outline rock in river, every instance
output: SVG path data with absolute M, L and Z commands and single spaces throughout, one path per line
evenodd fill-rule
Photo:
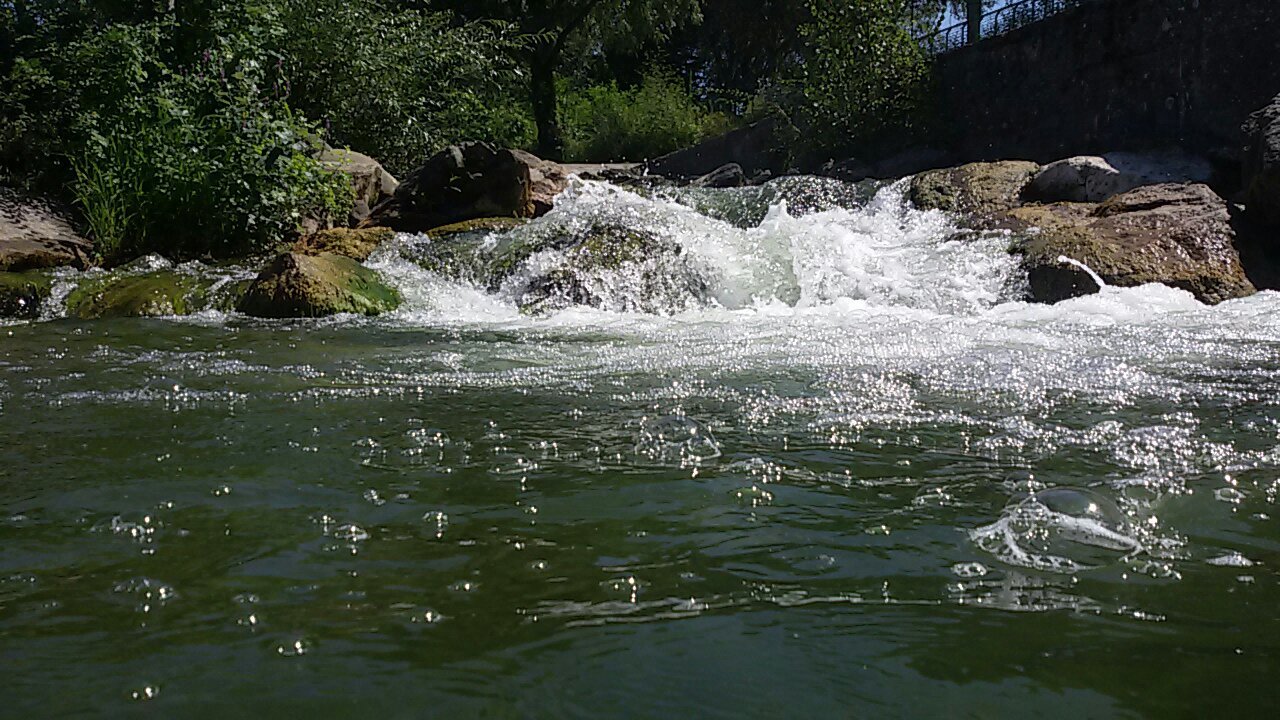
M 344 313 L 375 315 L 395 309 L 401 301 L 398 291 L 384 284 L 376 272 L 347 257 L 325 252 L 312 256 L 288 251 L 276 257 L 250 285 L 239 307 L 244 314 L 268 318 L 318 317 Z
M 52 281 L 48 275 L 34 271 L 22 273 L 0 272 L 0 317 L 9 318 L 32 319 L 38 315 L 40 303 L 51 293 Z
M 367 224 L 388 227 L 404 232 L 424 232 L 436 227 L 478 218 L 497 217 L 527 218 L 539 216 L 550 210 L 555 196 L 567 186 L 567 180 L 559 166 L 522 151 L 496 148 L 486 143 L 468 143 L 448 148 L 428 159 L 426 163 L 410 174 L 396 190 L 392 198 L 375 208 Z
M 1053 302 L 1097 291 L 1096 284 L 1080 269 L 1058 261 L 1062 255 L 1090 266 L 1106 283 L 1121 286 L 1161 283 L 1189 291 L 1203 302 L 1213 304 L 1257 292 L 1242 268 L 1226 202 L 1205 185 L 1169 183 L 1141 187 L 1115 196 L 1103 204 L 1061 203 L 1025 206 L 1008 211 L 1004 217 L 1014 229 L 1034 229 L 1017 248 L 1028 272 L 1032 300 Z
M 981 217 L 990 216 L 1016 207 L 1020 204 L 1022 191 L 1040 169 L 1036 163 L 1024 161 L 1002 161 L 987 163 L 973 163 L 952 168 L 924 172 L 912 177 L 908 199 L 921 210 L 935 209 Z

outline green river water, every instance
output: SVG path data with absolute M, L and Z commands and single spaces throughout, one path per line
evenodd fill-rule
M 0 717 L 744 718 L 765 717 L 1269 717 L 1280 696 L 1280 295 L 1268 293 L 1210 308 L 1164 286 L 1113 290 L 1048 307 L 1020 303 L 1019 272 L 1000 237 L 955 242 L 950 218 L 904 208 L 900 190 L 786 186 L 647 199 L 590 182 L 574 189 L 542 224 L 610 218 L 648 227 L 678 241 L 711 278 L 710 295 L 660 316 L 581 307 L 528 317 L 503 294 L 433 276 L 387 251 L 369 261 L 404 292 L 406 307 L 385 317 L 271 322 L 212 312 L 185 318 L 68 321 L 52 301 L 42 321 L 0 325 Z M 629 279 L 598 278 L 620 298 Z

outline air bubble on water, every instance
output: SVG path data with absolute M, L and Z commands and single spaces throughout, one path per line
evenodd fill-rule
M 310 644 L 304 639 L 300 638 L 277 646 L 276 653 L 284 657 L 295 657 L 305 655 L 310 649 Z
M 147 701 L 153 699 L 159 695 L 161 686 L 150 684 L 138 690 L 134 690 L 130 694 L 131 699 L 139 701 Z
M 662 463 L 695 464 L 721 457 L 721 448 L 715 437 L 702 422 L 680 415 L 667 415 L 643 418 L 636 444 L 636 453 L 653 461 Z
M 976 578 L 986 576 L 989 572 L 984 564 L 977 562 L 964 562 L 952 565 L 951 570 L 957 576 L 963 578 Z
M 116 583 L 111 590 L 119 596 L 134 598 L 136 602 L 135 609 L 139 612 L 148 613 L 177 599 L 178 595 L 175 589 L 171 585 L 152 578 L 144 577 L 135 577 Z
M 449 585 L 449 590 L 455 593 L 462 594 L 468 594 L 475 591 L 479 587 L 479 583 L 467 580 L 460 580 Z
M 1007 564 L 1060 573 L 1073 573 L 1102 566 L 1143 552 L 1143 544 L 1134 535 L 1126 516 L 1111 499 L 1093 490 L 1068 487 L 1057 487 L 1039 491 L 1006 508 L 1001 518 L 989 525 L 972 530 L 970 536 L 977 546 Z
M 1254 562 L 1240 553 L 1234 551 L 1204 561 L 1210 565 L 1222 567 L 1226 567 L 1245 568 L 1255 566 Z
M 380 497 L 378 492 L 374 489 L 367 489 L 363 494 L 363 499 L 376 506 L 381 506 L 385 504 L 386 500 Z
M 734 491 L 734 495 L 738 502 L 749 507 L 759 507 L 771 505 L 774 499 L 774 494 L 756 485 L 750 487 L 740 488 Z
M 441 539 L 445 533 L 449 523 L 449 518 L 443 511 L 429 511 L 423 515 L 422 521 L 427 524 L 429 530 L 436 539 Z
M 1214 497 L 1219 501 L 1234 504 L 1239 504 L 1243 502 L 1245 498 L 1245 493 L 1234 487 L 1217 488 L 1214 492 Z
M 368 532 L 358 525 L 353 523 L 348 523 L 337 526 L 332 532 L 332 536 L 336 539 L 354 543 L 361 542 L 370 538 L 370 536 Z

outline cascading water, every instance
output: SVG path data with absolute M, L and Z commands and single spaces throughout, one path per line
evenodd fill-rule
M 326 713 L 348 701 L 368 716 L 428 707 L 442 716 L 621 713 L 638 717 L 865 714 L 891 705 L 921 716 L 984 703 L 1000 714 L 1027 713 L 1051 695 L 1064 715 L 1158 715 L 1216 708 L 1223 688 L 1269 688 L 1277 670 L 1268 609 L 1280 601 L 1275 503 L 1280 502 L 1280 295 L 1268 292 L 1211 307 L 1167 286 L 1119 287 L 1049 306 L 1023 303 L 1026 281 L 1006 234 L 963 232 L 951 216 L 909 208 L 901 187 L 788 177 L 758 188 L 634 190 L 577 180 L 549 215 L 510 231 L 438 239 L 402 234 L 366 262 L 404 295 L 401 309 L 380 316 L 263 322 L 217 308 L 219 293 L 253 276 L 249 267 L 175 266 L 204 302 L 187 317 L 85 321 L 64 318 L 66 299 L 105 275 L 62 272 L 39 320 L 0 327 L 1 523 L 0 630 L 19 665 L 76 689 L 14 704 L 14 712 L 99 714 L 149 692 L 175 716 L 226 711 L 224 697 L 267 697 L 289 712 Z M 1268 712 L 1266 693 L 1233 692 L 1230 701 L 1249 714 Z M 670 707 L 651 689 L 688 685 L 692 706 Z M 1177 683 L 1151 657 L 1178 657 Z

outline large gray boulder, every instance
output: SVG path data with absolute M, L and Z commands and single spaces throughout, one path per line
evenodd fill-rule
M 93 244 L 74 229 L 69 210 L 47 201 L 31 197 L 11 188 L 0 187 L 0 271 L 20 272 L 27 270 L 69 266 L 83 269 L 90 264 L 93 251 Z
M 1253 113 L 1242 128 L 1246 139 L 1243 158 L 1244 197 L 1247 211 L 1252 218 L 1262 224 L 1280 226 L 1280 94 L 1269 105 Z
M 1170 183 L 1144 186 L 1118 195 L 1101 204 L 1059 203 L 1018 207 L 1003 214 L 1009 228 L 1025 232 L 1025 239 L 1016 248 L 1028 273 L 1032 301 L 1054 302 L 1098 291 L 1097 286 L 1083 270 L 1061 261 L 1063 257 L 1082 262 L 1095 271 L 1107 284 L 1127 287 L 1156 282 L 1189 291 L 1201 301 L 1211 304 L 1256 293 L 1255 287 L 1245 275 L 1236 246 L 1227 203 L 1206 185 Z
M 1102 202 L 1114 196 L 1141 186 L 1173 182 L 1208 182 L 1213 170 L 1207 160 L 1178 153 L 1145 154 L 1116 152 L 1098 156 L 1076 156 L 1045 165 L 1024 190 L 1025 199 L 1042 202 Z
M 447 148 L 435 155 L 404 179 L 391 198 L 379 205 L 365 224 L 388 227 L 401 232 L 426 232 L 436 227 L 479 218 L 505 217 L 524 218 L 535 217 L 550 210 L 557 194 L 567 187 L 567 179 L 559 166 L 522 151 L 497 148 L 486 143 L 468 143 Z

